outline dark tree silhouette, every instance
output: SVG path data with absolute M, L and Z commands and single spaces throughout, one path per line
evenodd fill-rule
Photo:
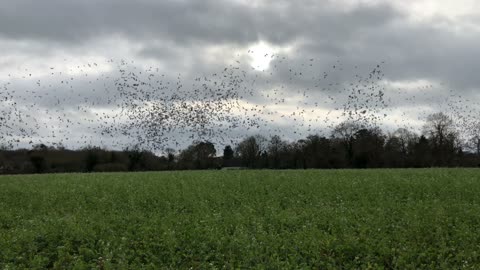
M 271 169 L 272 168 L 277 169 L 281 168 L 281 163 L 282 155 L 286 150 L 287 143 L 282 140 L 279 135 L 275 135 L 270 138 L 270 140 L 268 143 L 267 154 L 269 157 L 270 161 L 266 161 L 269 163 Z
M 240 159 L 243 165 L 249 168 L 254 168 L 258 165 L 257 163 L 261 153 L 264 151 L 264 147 L 262 147 L 266 140 L 263 136 L 256 135 L 258 136 L 251 136 L 245 139 L 238 144 L 236 152 Z
M 384 161 L 383 157 L 384 153 L 384 148 L 385 141 L 384 136 L 379 129 L 373 128 L 375 129 L 362 129 L 356 132 L 354 136 L 353 147 L 353 164 L 355 168 L 369 168 L 382 167 Z
M 268 139 L 259 135 L 248 137 L 238 143 L 235 149 L 229 145 L 223 149 L 223 157 L 217 157 L 214 144 L 209 141 L 195 141 L 176 156 L 176 150 L 168 148 L 163 152 L 165 156 L 158 156 L 151 152 L 141 149 L 138 145 L 119 151 L 112 151 L 95 147 L 88 147 L 78 150 L 70 150 L 60 146 L 55 147 L 39 144 L 33 146 L 32 150 L 5 148 L 0 150 L 0 173 L 19 173 L 123 171 L 190 169 L 215 169 L 222 166 L 257 168 L 288 169 L 327 168 L 378 168 L 452 166 L 462 166 L 469 167 L 478 166 L 480 162 L 479 149 L 480 142 L 476 136 L 473 142 L 461 144 L 455 123 L 446 115 L 439 113 L 429 116 L 423 128 L 423 135 L 419 136 L 411 131 L 403 128 L 385 135 L 379 128 L 361 126 L 352 122 L 345 122 L 338 125 L 329 137 L 312 134 L 303 139 L 291 142 L 274 135 Z
M 453 165 L 455 157 L 459 150 L 459 138 L 454 126 L 453 120 L 448 116 L 441 112 L 429 115 L 425 124 L 423 127 L 423 131 L 431 143 L 434 166 L 449 166 Z
M 86 149 L 86 160 L 85 158 L 86 170 L 88 172 L 93 172 L 95 168 L 99 161 L 99 157 L 96 148 L 88 148 L 90 149 Z
M 180 168 L 187 169 L 204 169 L 215 168 L 215 162 L 214 158 L 216 153 L 215 147 L 214 147 L 213 143 L 207 141 L 205 142 L 195 142 L 186 149 L 181 152 L 179 158 L 179 164 Z
M 346 153 L 346 157 L 349 165 L 352 166 L 353 164 L 353 146 L 355 138 L 355 133 L 361 129 L 360 125 L 352 121 L 347 121 L 341 123 L 335 127 L 333 131 L 332 136 L 339 139 L 342 143 L 345 149 Z
M 229 145 L 225 146 L 225 147 L 223 151 L 223 159 L 226 160 L 231 160 L 234 156 L 234 151 L 230 145 Z
M 35 173 L 42 173 L 46 171 L 46 162 L 44 157 L 42 156 L 36 155 L 32 155 L 30 158 L 35 170 Z

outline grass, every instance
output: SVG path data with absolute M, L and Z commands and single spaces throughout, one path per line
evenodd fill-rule
M 199 171 L 183 172 L 33 175 L 0 177 L 0 269 L 48 268 L 67 269 L 160 269 L 183 268 L 203 269 L 238 268 L 279 269 L 289 268 L 346 269 L 480 269 L 480 171 L 476 169 L 422 169 L 418 170 L 245 171 Z

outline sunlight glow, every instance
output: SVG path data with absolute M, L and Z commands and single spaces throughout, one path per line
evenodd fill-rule
M 249 55 L 251 60 L 250 64 L 253 69 L 260 71 L 265 70 L 269 68 L 269 63 L 273 60 L 274 56 L 279 50 L 265 42 L 261 41 L 262 42 L 257 43 L 249 48 L 248 55 Z

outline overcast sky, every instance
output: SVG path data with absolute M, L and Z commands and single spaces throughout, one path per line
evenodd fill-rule
M 58 110 L 78 109 L 66 113 L 71 121 L 87 118 L 102 110 L 108 112 L 114 77 L 118 75 L 118 63 L 123 59 L 139 70 L 153 67 L 172 81 L 180 75 L 186 80 L 215 73 L 235 63 L 248 72 L 249 82 L 259 75 L 263 81 L 256 84 L 258 91 L 265 91 L 273 86 L 285 85 L 284 96 L 293 98 L 300 89 L 307 89 L 312 82 L 303 77 L 287 81 L 286 68 L 299 68 L 311 59 L 315 59 L 311 72 L 336 74 L 329 82 L 347 85 L 355 80 L 355 74 L 367 75 L 380 62 L 384 76 L 378 83 L 387 90 L 386 96 L 391 98 L 386 126 L 395 126 L 400 121 L 421 125 L 420 112 L 432 112 L 446 109 L 445 97 L 456 95 L 455 102 L 459 101 L 472 110 L 478 109 L 480 77 L 478 73 L 480 65 L 480 2 L 473 0 L 359 0 L 309 1 L 295 0 L 175 0 L 167 1 L 141 0 L 137 1 L 117 0 L 19 0 L 11 1 L 3 0 L 0 6 L 0 79 L 4 92 L 16 90 L 15 106 L 25 114 L 37 110 L 36 118 L 44 124 L 34 128 L 38 133 L 37 138 L 50 136 L 52 130 L 41 130 L 43 125 L 57 126 L 57 134 L 68 137 L 72 134 L 88 133 L 88 121 L 69 129 L 64 124 L 48 122 L 49 115 Z M 25 90 L 39 91 L 37 81 L 52 86 L 44 88 L 54 99 L 36 98 Z M 11 131 L 21 128 L 16 114 L 8 124 L 13 127 L 8 130 L 3 127 L 2 137 L 15 136 Z M 271 105 L 272 101 L 256 95 L 246 102 L 263 105 Z M 95 100 L 87 110 L 78 110 L 79 99 Z M 92 142 L 110 146 L 112 141 L 97 134 Z M 286 57 L 288 66 L 280 68 L 280 59 L 270 55 Z M 342 66 L 344 72 L 332 72 L 333 65 Z M 283 126 L 279 115 L 271 125 Z M 65 85 L 63 81 L 73 77 L 70 85 Z M 329 93 L 336 98 L 335 89 L 329 89 Z M 63 142 L 68 146 L 79 146 L 72 142 Z M 28 119 L 22 125 L 32 127 Z M 298 102 L 290 105 L 295 112 Z M 286 134 L 290 139 L 295 139 L 294 134 Z M 35 100 L 35 107 L 26 108 Z M 290 109 L 285 103 L 284 113 Z M 312 93 L 310 98 L 321 98 Z M 21 138 L 22 145 L 29 139 Z M 283 127 L 293 123 L 285 122 Z

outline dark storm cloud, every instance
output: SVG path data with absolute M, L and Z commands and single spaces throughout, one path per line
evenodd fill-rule
M 232 5 L 222 1 L 134 1 L 118 1 L 114 0 L 102 1 L 71 1 L 55 0 L 45 1 L 21 0 L 2 5 L 0 16 L 1 34 L 6 37 L 14 39 L 39 39 L 51 41 L 84 43 L 103 35 L 119 34 L 134 38 L 142 37 L 147 39 L 166 38 L 182 42 L 197 40 L 214 40 L 218 42 L 227 41 L 256 39 L 256 32 L 244 30 L 254 28 L 247 21 L 251 15 L 246 7 Z M 244 27 L 236 27 L 237 22 L 242 22 Z
M 129 41 L 140 43 L 139 57 L 159 59 L 173 70 L 185 73 L 212 73 L 221 68 L 225 59 L 215 59 L 205 64 L 204 49 L 212 46 L 233 44 L 243 46 L 262 40 L 281 46 L 297 44 L 297 50 L 292 53 L 292 66 L 298 59 L 315 58 L 324 65 L 318 69 L 328 70 L 338 58 L 347 65 L 357 65 L 367 68 L 380 61 L 386 61 L 387 77 L 392 80 L 404 80 L 425 79 L 444 82 L 461 92 L 469 92 L 480 83 L 480 77 L 475 74 L 479 52 L 476 45 L 480 39 L 478 32 L 465 32 L 454 30 L 455 22 L 439 16 L 420 23 L 409 21 L 406 13 L 386 4 L 369 5 L 361 4 L 348 8 L 335 1 L 265 1 L 257 5 L 242 4 L 237 1 L 217 1 L 213 0 L 199 1 L 120 1 L 116 0 L 98 1 L 74 1 L 52 0 L 47 1 L 19 0 L 3 4 L 0 10 L 0 36 L 9 41 L 31 41 L 31 49 L 36 51 L 81 46 L 87 50 L 96 40 L 118 35 Z M 24 44 L 22 51 L 29 54 L 29 46 Z M 56 46 L 42 46 L 43 43 L 56 43 Z M 476 18 L 472 16 L 467 19 L 474 23 Z M 344 79 L 349 82 L 349 73 Z
M 103 35 L 119 34 L 132 38 L 144 38 L 148 40 L 162 39 L 173 40 L 179 43 L 199 42 L 208 44 L 213 43 L 236 43 L 241 44 L 255 41 L 261 38 L 277 44 L 282 44 L 310 34 L 316 35 L 307 38 L 337 39 L 363 27 L 370 27 L 387 22 L 398 17 L 398 12 L 388 5 L 361 6 L 350 11 L 343 11 L 329 1 L 303 1 L 306 6 L 296 1 L 278 1 L 255 7 L 230 1 L 207 0 L 203 1 L 121 1 L 117 0 L 97 1 L 74 1 L 52 0 L 45 1 L 19 0 L 3 4 L 0 10 L 0 33 L 5 37 L 13 39 L 38 39 L 49 41 L 83 43 Z

